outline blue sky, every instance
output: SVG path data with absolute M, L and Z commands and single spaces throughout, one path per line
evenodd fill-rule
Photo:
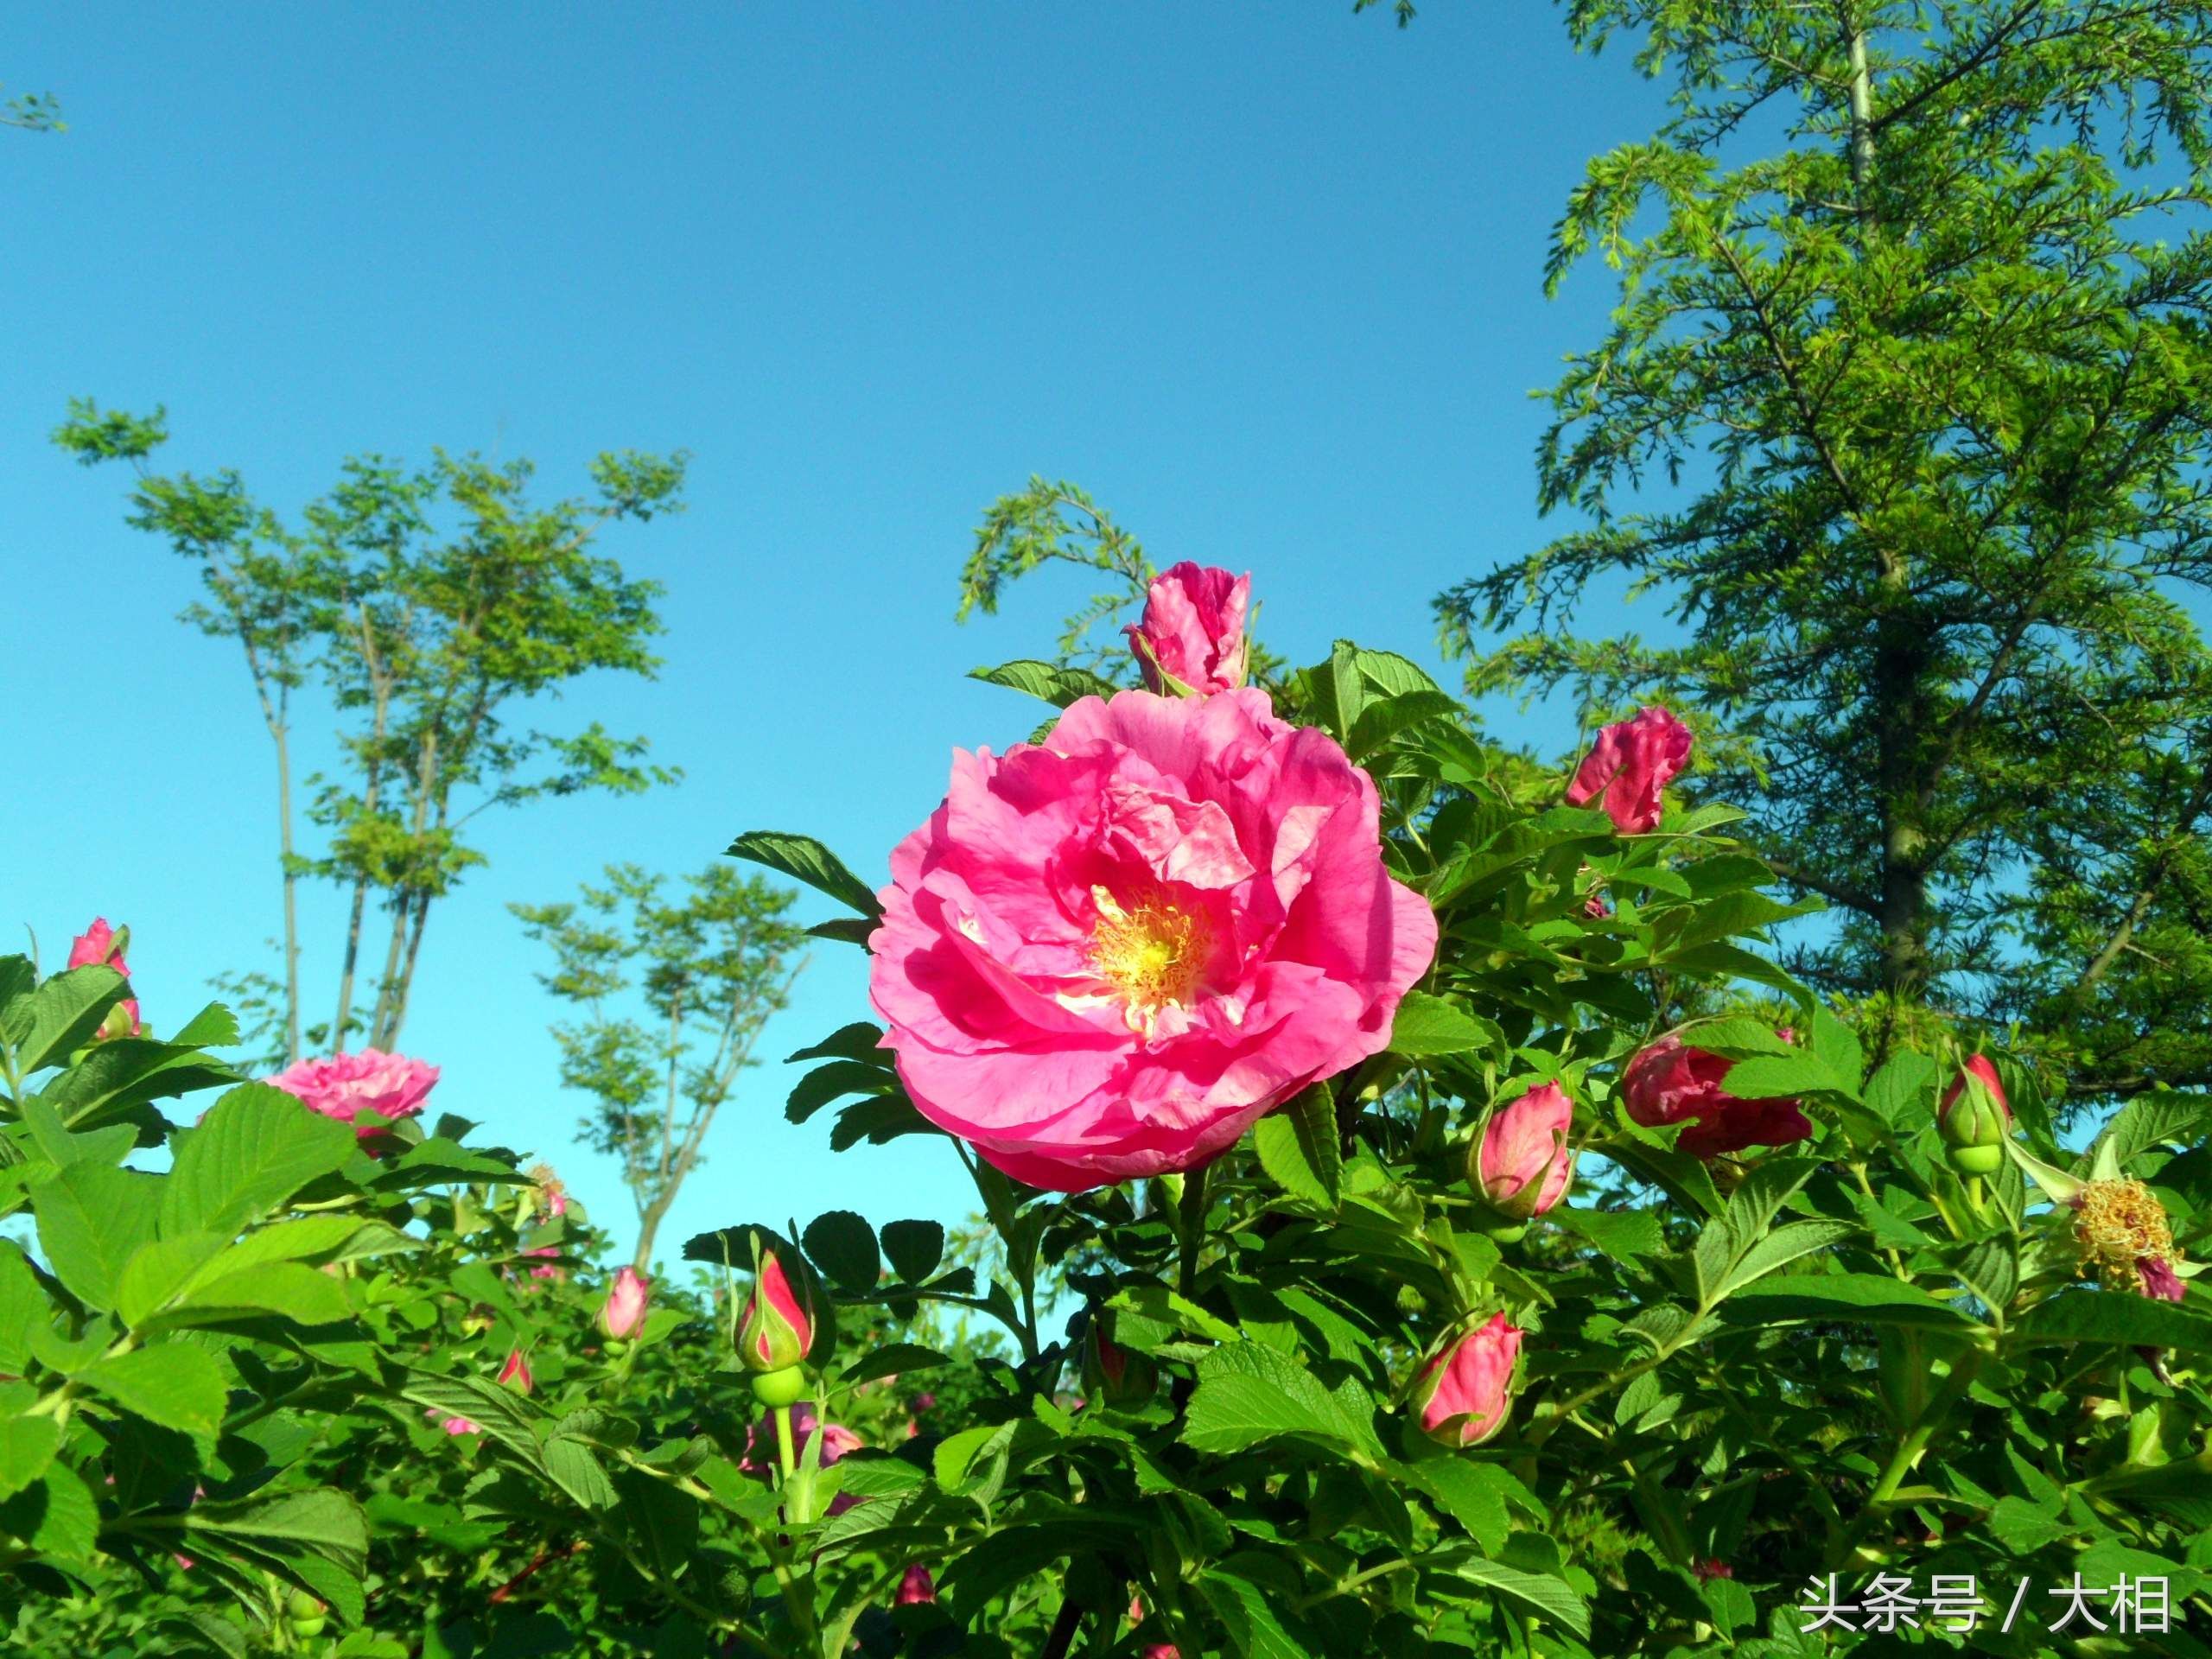
M 1595 270 L 1547 304 L 1539 281 L 1546 232 L 1589 155 L 1649 131 L 1661 110 L 1622 54 L 1578 59 L 1549 7 L 1432 3 L 1410 32 L 1337 3 L 1220 6 L 177 7 L 91 3 L 28 11 L 8 31 L 0 85 L 58 94 L 72 130 L 59 137 L 0 132 L 10 257 L 0 264 L 0 563 L 12 791 L 0 825 L 0 918 L 35 927 L 51 963 L 95 911 L 133 925 L 135 981 L 157 1026 L 178 1024 L 221 969 L 266 965 L 276 921 L 272 766 L 239 662 L 173 620 L 194 590 L 190 568 L 121 522 L 126 475 L 79 468 L 45 442 L 72 395 L 171 411 L 170 467 L 238 467 L 261 497 L 291 512 L 358 450 L 421 457 L 435 444 L 535 458 L 548 492 L 579 489 L 591 454 L 625 446 L 694 452 L 688 514 L 610 535 L 604 550 L 668 586 L 661 677 L 582 686 L 562 715 L 647 734 L 687 781 L 641 800 L 556 802 L 486 825 L 487 866 L 433 916 L 404 1046 L 445 1068 L 436 1103 L 556 1161 L 601 1219 L 630 1231 L 613 1173 L 575 1149 L 534 956 L 505 904 L 563 897 L 608 860 L 696 869 L 745 827 L 804 830 L 879 882 L 886 850 L 936 804 L 952 748 L 1020 737 L 1040 706 L 961 677 L 977 664 L 1042 653 L 1082 583 L 1039 579 L 999 617 L 954 627 L 955 578 L 982 506 L 1035 471 L 1081 480 L 1166 563 L 1186 556 L 1253 571 L 1268 644 L 1306 662 L 1340 633 L 1433 661 L 1432 594 L 1538 540 L 1531 454 L 1560 357 L 1596 337 L 1611 291 Z M 849 1205 L 874 1218 L 963 1216 L 969 1197 L 949 1147 L 912 1141 L 832 1157 L 826 1123 L 782 1124 L 791 1073 L 766 1066 L 728 1112 L 664 1236 Z M 766 1047 L 778 1057 L 867 1012 L 861 953 L 823 945 Z M 340 918 L 334 893 L 308 902 L 306 976 L 327 1001 Z M 1506 718 L 1506 733 L 1564 749 L 1572 709 Z

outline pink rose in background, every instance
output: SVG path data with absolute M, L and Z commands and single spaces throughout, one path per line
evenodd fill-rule
M 610 1339 L 627 1340 L 635 1336 L 644 1322 L 650 1301 L 650 1281 L 626 1265 L 616 1273 L 607 1300 L 598 1318 L 602 1333 Z
M 808 1446 L 818 1431 L 823 1438 L 818 1466 L 827 1470 L 864 1443 L 857 1433 L 842 1424 L 821 1425 L 812 1402 L 800 1402 L 791 1408 L 795 1458 L 804 1461 Z M 780 1469 L 780 1454 L 772 1416 L 757 1421 L 748 1427 L 746 1449 L 737 1465 L 745 1472 L 766 1480 Z M 831 1501 L 826 1512 L 831 1516 L 841 1514 L 863 1500 L 853 1494 L 839 1493 Z
M 894 1605 L 904 1605 L 934 1603 L 937 1599 L 932 1576 L 927 1568 L 918 1564 L 912 1564 L 906 1568 L 894 1599 Z
M 563 1270 L 556 1264 L 562 1253 L 559 1246 L 544 1246 L 521 1251 L 520 1255 L 528 1258 L 540 1259 L 540 1264 L 530 1269 L 530 1276 L 535 1280 L 559 1279 Z
M 1141 621 L 1124 629 L 1147 688 L 1156 693 L 1170 690 L 1166 676 L 1203 696 L 1243 686 L 1247 674 L 1246 624 L 1250 589 L 1250 575 L 1235 576 L 1226 570 L 1184 561 L 1153 579 Z
M 383 1126 L 375 1118 L 361 1121 L 365 1111 L 388 1121 L 419 1114 L 440 1074 L 438 1068 L 416 1060 L 370 1048 L 297 1063 L 266 1081 L 293 1095 L 317 1114 L 354 1126 L 358 1135 L 365 1140 Z
M 1688 728 L 1665 709 L 1649 706 L 1627 721 L 1604 727 L 1567 789 L 1566 803 L 1579 806 L 1598 802 L 1623 835 L 1646 834 L 1656 827 L 1662 813 L 1664 787 L 1683 769 L 1694 743 Z
M 1814 1129 L 1794 1098 L 1741 1099 L 1727 1092 L 1721 1084 L 1735 1061 L 1687 1046 L 1680 1034 L 1671 1032 L 1637 1053 L 1628 1064 L 1623 1083 L 1624 1103 L 1632 1121 L 1653 1128 L 1694 1120 L 1676 1141 L 1678 1149 L 1707 1160 L 1756 1145 L 1781 1146 L 1809 1138 Z
M 1425 1363 L 1411 1395 L 1423 1433 L 1444 1445 L 1462 1448 L 1480 1445 L 1495 1435 L 1505 1422 L 1510 1407 L 1510 1386 L 1524 1334 L 1499 1313 L 1483 1326 L 1460 1335 L 1437 1350 Z
M 429 1408 L 425 1414 L 445 1434 L 456 1437 L 466 1434 L 483 1433 L 481 1426 L 462 1415 L 442 1415 L 436 1408 Z
M 1473 1185 L 1500 1215 L 1522 1220 L 1548 1212 L 1567 1193 L 1573 1177 L 1575 1154 L 1567 1143 L 1573 1119 L 1573 1104 L 1557 1084 L 1547 1083 L 1535 1086 L 1490 1118 L 1476 1144 L 1471 1170 Z
M 130 973 L 123 952 L 128 939 L 128 930 L 113 931 L 103 918 L 96 918 L 85 932 L 73 939 L 65 968 L 73 969 L 91 965 L 104 965 L 111 968 L 127 981 Z M 141 1034 L 140 1006 L 135 996 L 120 1001 L 110 1017 L 118 1013 L 128 1020 L 128 1035 L 136 1036 Z M 99 1036 L 110 1035 L 105 1021 Z
M 1385 1047 L 1399 999 L 1430 963 L 1437 925 L 1425 900 L 1391 878 L 1382 860 L 1376 786 L 1326 734 L 1275 720 L 1265 693 L 1248 688 L 1192 700 L 1134 691 L 1074 703 L 1043 744 L 957 754 L 946 801 L 893 852 L 882 923 L 872 937 L 871 991 L 905 1087 L 922 1113 L 1016 1179 L 1049 1190 L 1072 1191 L 1204 1165 L 1307 1084 L 1333 1076 Z

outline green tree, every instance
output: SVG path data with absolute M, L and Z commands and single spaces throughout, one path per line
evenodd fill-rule
M 0 124 L 33 131 L 64 131 L 67 124 L 61 119 L 59 102 L 50 94 L 32 93 L 15 95 L 0 106 Z
M 750 1065 L 767 1021 L 787 1005 L 790 987 L 804 963 L 805 931 L 785 918 L 796 894 L 759 876 L 742 876 L 726 866 L 709 866 L 671 895 L 664 878 L 625 864 L 607 868 L 604 887 L 583 886 L 580 901 L 510 906 L 530 936 L 551 948 L 556 967 L 540 982 L 577 1010 L 577 1019 L 552 1027 L 562 1057 L 561 1080 L 594 1102 L 580 1133 L 596 1150 L 619 1157 L 639 1220 L 633 1265 L 650 1268 L 657 1233 L 684 1180 L 702 1161 L 706 1135 Z
M 168 436 L 163 411 L 142 417 L 79 401 L 54 437 L 85 464 L 124 460 L 139 474 L 128 523 L 161 537 L 199 567 L 206 597 L 183 614 L 205 633 L 238 644 L 276 757 L 282 893 L 282 982 L 247 975 L 233 988 L 269 1018 L 272 1058 L 297 1058 L 305 1046 L 397 1041 L 431 908 L 482 855 L 463 832 L 483 810 L 591 789 L 636 791 L 676 775 L 645 760 L 645 740 L 613 736 L 597 722 L 557 733 L 523 723 L 528 707 L 599 670 L 652 675 L 658 585 L 629 577 L 594 544 L 607 524 L 678 510 L 684 460 L 613 452 L 590 464 L 595 495 L 539 505 L 528 498 L 533 467 L 441 452 L 418 467 L 372 455 L 348 459 L 334 487 L 290 524 L 251 496 L 238 473 L 154 474 L 147 460 Z M 303 879 L 332 881 L 348 895 L 331 1019 L 309 1022 L 302 986 L 298 886 Z M 337 764 L 308 778 L 304 811 L 296 779 L 297 703 L 314 690 L 336 728 Z M 356 989 L 371 901 L 389 922 L 367 1010 Z M 324 833 L 320 848 L 302 844 L 302 818 Z
M 2212 880 L 2200 838 L 2212 800 L 2212 665 L 2190 607 L 2212 584 L 2212 522 L 2202 467 L 2212 372 L 2212 245 L 2200 226 L 2211 163 L 2212 13 L 2177 0 L 1860 0 L 1821 6 L 1693 0 L 1573 0 L 1567 26 L 1580 48 L 1632 35 L 1642 73 L 1670 80 L 1675 113 L 1656 137 L 1596 158 L 1555 231 L 1548 283 L 1597 254 L 1618 275 L 1622 296 L 1605 339 L 1569 360 L 1539 454 L 1541 505 L 1584 512 L 1587 524 L 1440 598 L 1446 647 L 1470 654 L 1471 690 L 1573 688 L 1600 709 L 1652 697 L 1701 709 L 1735 734 L 1706 749 L 1707 787 L 1755 808 L 1764 850 L 1789 882 L 1829 902 L 1836 925 L 1802 944 L 1794 965 L 1826 988 L 1871 999 L 1878 1026 L 1935 1002 L 1987 1022 L 2024 1021 L 2076 1091 L 2116 1093 L 2212 1080 L 2212 1040 L 2201 1014 L 2212 984 Z M 1676 628 L 1669 639 L 1575 637 L 1577 607 L 1623 585 L 1663 593 Z

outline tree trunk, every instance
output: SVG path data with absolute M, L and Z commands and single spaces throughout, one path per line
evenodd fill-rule
M 658 1231 L 674 1198 L 672 1189 L 663 1193 L 648 1205 L 641 1206 L 639 1232 L 632 1260 L 633 1268 L 641 1274 L 646 1273 L 652 1266 L 652 1251 Z
M 302 1057 L 296 874 L 288 726 L 281 708 L 270 728 L 276 742 L 280 809 L 280 855 L 283 869 L 283 954 L 284 959 L 287 1065 L 296 1063 Z

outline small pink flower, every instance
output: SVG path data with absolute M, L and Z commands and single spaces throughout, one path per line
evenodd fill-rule
M 270 1084 L 295 1096 L 316 1114 L 354 1126 L 359 1138 L 368 1140 L 390 1121 L 420 1114 L 440 1075 L 439 1068 L 410 1058 L 370 1048 L 300 1062 L 267 1079 Z
M 523 1395 L 531 1395 L 534 1387 L 534 1381 L 522 1349 L 513 1348 L 496 1379 L 501 1386 L 512 1384 Z
M 429 1408 L 424 1414 L 443 1432 L 450 1436 L 484 1433 L 481 1426 L 462 1415 L 443 1415 L 435 1408 Z
M 1124 629 L 1147 686 L 1154 692 L 1167 692 L 1170 678 L 1201 696 L 1243 686 L 1247 674 L 1246 624 L 1250 588 L 1250 575 L 1236 576 L 1225 570 L 1184 561 L 1152 580 L 1141 620 Z
M 1597 800 L 1623 835 L 1644 834 L 1656 828 L 1662 814 L 1664 787 L 1681 772 L 1691 751 L 1693 738 L 1688 728 L 1664 709 L 1648 706 L 1629 720 L 1603 728 L 1565 792 L 1567 804 L 1580 806 Z
M 737 1357 L 747 1370 L 763 1373 L 784 1370 L 803 1363 L 813 1344 L 814 1327 L 811 1312 L 785 1273 L 776 1250 L 764 1252 L 756 1284 L 741 1314 Z
M 541 1264 L 530 1269 L 530 1276 L 535 1280 L 559 1279 L 563 1271 L 556 1263 L 563 1252 L 558 1246 L 546 1246 L 520 1251 L 520 1255 L 525 1258 L 538 1259 Z
M 104 965 L 111 968 L 127 981 L 130 973 L 123 954 L 124 943 L 127 940 L 127 930 L 120 936 L 101 918 L 96 918 L 84 933 L 74 939 L 65 967 L 73 969 L 89 965 Z M 137 1036 L 141 1032 L 139 1003 L 134 997 L 123 1000 L 116 1007 L 128 1020 L 128 1035 Z M 105 1022 L 98 1036 L 110 1035 Z
M 627 1340 L 635 1336 L 644 1322 L 650 1301 L 650 1281 L 626 1266 L 618 1270 L 599 1317 L 601 1331 L 611 1340 Z
M 1171 1643 L 1151 1643 L 1141 1649 L 1141 1659 L 1180 1659 L 1179 1648 Z M 1133 1626 L 1141 1627 L 1146 1617 L 1145 1610 L 1141 1598 L 1133 1597 L 1127 1617 Z
M 935 1603 L 937 1599 L 932 1575 L 925 1567 L 917 1563 L 907 1567 L 894 1598 L 894 1605 L 903 1605 Z
M 1433 959 L 1437 923 L 1425 899 L 1392 879 L 1382 857 L 1376 785 L 1326 734 L 1275 720 L 1265 692 L 1249 688 L 1185 700 L 1133 690 L 1071 706 L 1044 743 L 957 756 L 948 798 L 893 855 L 882 924 L 873 936 L 870 991 L 907 1092 L 923 1115 L 1020 1182 L 1069 1192 L 1205 1165 L 1308 1084 L 1332 1077 L 1386 1047 L 1398 1001 Z
M 1624 1108 L 1634 1122 L 1654 1128 L 1694 1120 L 1677 1141 L 1678 1149 L 1707 1160 L 1756 1145 L 1781 1146 L 1809 1138 L 1814 1129 L 1793 1098 L 1742 1099 L 1726 1091 L 1721 1083 L 1735 1063 L 1725 1057 L 1688 1046 L 1680 1033 L 1669 1033 L 1633 1057 L 1625 1070 L 1622 1087 Z
M 1573 1104 L 1556 1083 L 1545 1083 L 1535 1086 L 1489 1119 L 1476 1146 L 1471 1173 L 1476 1187 L 1499 1214 L 1521 1221 L 1548 1212 L 1565 1196 L 1572 1182 L 1575 1155 L 1568 1143 L 1573 1116 Z

